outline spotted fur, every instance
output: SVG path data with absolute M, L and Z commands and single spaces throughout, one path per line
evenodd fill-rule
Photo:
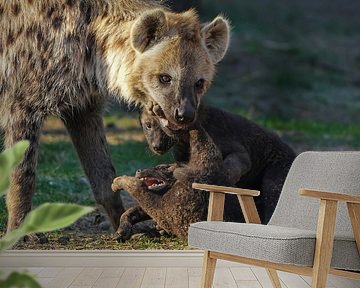
M 44 119 L 49 115 L 61 117 L 65 123 L 89 180 L 97 202 L 105 207 L 114 227 L 117 228 L 119 216 L 123 211 L 120 196 L 111 192 L 110 185 L 115 173 L 108 153 L 101 116 L 106 100 L 111 96 L 129 103 L 143 105 L 154 102 L 160 105 L 169 119 L 174 122 L 174 107 L 180 109 L 185 106 L 194 110 L 199 99 L 212 79 L 215 63 L 221 60 L 227 48 L 229 31 L 227 21 L 220 17 L 201 29 L 197 14 L 193 11 L 176 14 L 154 1 L 128 0 L 2 0 L 0 6 L 0 126 L 5 132 L 5 142 L 7 147 L 22 139 L 28 139 L 31 144 L 24 161 L 14 173 L 7 203 L 9 215 L 8 230 L 16 228 L 31 208 L 31 200 L 35 187 L 34 182 L 40 131 Z M 157 81 L 160 73 L 172 73 L 174 85 L 163 87 Z M 195 91 L 194 83 L 200 77 L 205 79 L 207 83 L 201 91 Z M 210 33 L 220 29 L 221 33 Z

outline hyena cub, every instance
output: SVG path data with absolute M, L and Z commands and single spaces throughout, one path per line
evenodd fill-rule
M 175 126 L 187 127 L 195 120 L 201 96 L 205 93 L 213 78 L 215 64 L 222 59 L 228 47 L 229 35 L 229 25 L 225 19 L 218 17 L 208 24 L 202 25 L 193 9 L 183 13 L 173 13 L 155 1 L 127 0 L 20 0 L 20 1 L 0 1 L 0 126 L 5 132 L 5 144 L 7 148 L 22 139 L 29 139 L 30 145 L 23 162 L 13 173 L 11 188 L 7 197 L 8 219 L 8 231 L 16 228 L 31 209 L 31 201 L 35 188 L 35 175 L 41 126 L 47 115 L 57 115 L 63 120 L 75 146 L 97 202 L 104 207 L 112 222 L 113 227 L 117 228 L 123 208 L 120 196 L 111 192 L 111 182 L 115 174 L 109 155 L 101 116 L 107 97 L 113 96 L 126 102 L 142 105 L 151 101 L 161 106 L 167 119 Z
M 193 181 L 208 183 L 214 183 L 219 172 L 221 161 L 221 154 L 212 140 L 203 129 L 200 127 L 189 132 L 189 136 L 191 145 L 191 155 L 188 164 L 181 169 L 186 169 L 190 178 L 183 182 L 178 181 L 172 176 L 174 165 L 163 165 L 148 169 L 142 170 L 138 170 L 135 177 L 125 176 L 121 176 L 114 179 L 112 187 L 114 191 L 121 190 L 127 190 L 138 202 L 140 207 L 131 208 L 124 213 L 120 221 L 119 240 L 125 240 L 131 235 L 131 227 L 135 222 L 147 219 L 145 215 L 148 215 L 157 222 L 158 225 L 166 231 L 179 237 L 183 238 L 187 237 L 188 228 L 191 223 L 206 220 L 208 201 L 208 193 L 194 190 L 190 187 Z M 192 178 L 195 173 L 197 178 Z
M 296 155 L 294 151 L 275 134 L 263 128 L 241 116 L 221 110 L 221 109 L 201 104 L 199 108 L 197 121 L 211 137 L 222 154 L 222 168 L 219 177 L 224 181 L 221 185 L 226 185 L 259 190 L 261 191 L 260 197 L 256 197 L 256 203 L 262 222 L 267 224 L 275 208 L 289 169 Z M 174 129 L 169 122 L 161 117 L 153 116 L 152 111 L 143 110 L 141 118 L 145 124 L 152 122 L 152 130 L 144 131 L 149 145 L 162 146 L 161 139 L 165 139 L 168 144 L 172 138 L 174 144 L 173 151 L 175 160 L 180 163 L 184 163 L 188 161 L 191 148 L 188 132 Z M 174 175 L 177 180 L 181 180 L 190 177 L 179 168 L 174 170 Z M 159 107 L 153 107 L 155 113 L 161 114 Z M 164 135 L 159 136 L 161 130 Z
M 198 221 L 206 220 L 209 194 L 206 192 L 196 191 L 191 188 L 193 182 L 197 182 L 217 184 L 223 183 L 223 181 L 220 170 L 222 163 L 222 157 L 221 153 L 207 133 L 199 126 L 193 130 L 189 131 L 190 151 L 189 161 L 187 163 L 163 164 L 150 168 L 137 171 L 135 177 L 122 176 L 115 179 L 113 185 L 113 190 L 123 189 L 127 191 L 136 198 L 140 205 L 130 208 L 124 212 L 120 219 L 119 229 L 117 231 L 117 238 L 120 243 L 130 238 L 133 225 L 144 220 L 153 219 L 158 223 L 161 228 L 172 234 L 182 237 L 186 237 L 189 224 Z M 225 221 L 240 222 L 244 221 L 239 203 L 235 195 L 226 195 L 224 217 Z M 174 175 L 175 169 L 181 169 L 185 176 L 179 182 Z M 142 113 L 143 124 L 156 117 Z M 155 122 L 151 129 L 146 130 L 150 137 L 151 131 L 160 132 L 155 128 L 159 127 Z
M 154 153 L 159 155 L 163 154 L 168 151 L 171 147 L 175 145 L 176 141 L 174 138 L 170 137 L 163 131 L 159 121 L 159 118 L 149 111 L 145 109 L 143 109 L 139 116 L 140 124 L 143 130 L 144 135 L 147 142 L 150 150 Z

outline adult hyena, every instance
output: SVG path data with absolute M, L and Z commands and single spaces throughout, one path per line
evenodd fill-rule
M 169 121 L 180 127 L 186 127 L 194 121 L 200 98 L 205 92 L 213 77 L 215 64 L 222 59 L 227 49 L 229 36 L 228 22 L 219 16 L 206 25 L 201 25 L 195 12 L 191 10 L 180 14 L 173 13 L 156 2 L 136 0 L 9 0 L 0 2 L 0 126 L 5 132 L 5 143 L 7 147 L 22 139 L 28 139 L 31 143 L 23 162 L 14 172 L 7 202 L 9 215 L 8 231 L 17 227 L 31 207 L 31 200 L 35 187 L 35 171 L 40 131 L 43 120 L 51 114 L 61 117 L 66 125 L 98 203 L 104 207 L 115 229 L 118 225 L 119 215 L 124 211 L 119 195 L 111 192 L 111 183 L 115 173 L 108 152 L 101 115 L 106 100 L 110 95 L 135 104 L 159 103 Z

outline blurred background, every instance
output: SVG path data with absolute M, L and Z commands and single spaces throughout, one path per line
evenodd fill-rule
M 280 0 L 230 0 L 216 1 L 204 0 L 195 2 L 203 20 L 207 21 L 220 13 L 228 17 L 232 23 L 232 39 L 230 49 L 225 59 L 219 66 L 214 85 L 205 97 L 205 101 L 244 115 L 271 129 L 278 130 L 283 136 L 298 152 L 311 149 L 327 149 L 334 150 L 355 149 L 359 147 L 360 99 L 360 1 L 322 0 L 304 0 L 300 1 Z M 175 1 L 182 2 L 184 6 L 187 1 Z
M 216 80 L 202 101 L 242 115 L 277 133 L 299 153 L 306 150 L 357 150 L 360 146 L 360 2 L 356 0 L 304 0 L 300 1 L 282 0 L 188 0 L 167 2 L 176 10 L 182 11 L 195 6 L 203 21 L 209 21 L 219 14 L 225 15 L 232 22 L 232 37 L 229 52 L 218 66 Z M 34 205 L 45 202 L 63 201 L 94 205 L 94 201 L 85 177 L 68 136 L 61 122 L 57 118 L 52 118 L 44 125 L 37 176 L 37 190 L 34 200 Z M 136 111 L 118 103 L 110 103 L 104 118 L 111 153 L 118 175 L 133 175 L 136 169 L 172 161 L 171 155 L 157 156 L 151 154 L 145 143 Z M 121 245 L 110 239 L 108 223 L 100 212 L 96 212 L 66 230 L 49 234 L 49 243 L 34 247 L 21 243 L 17 248 L 49 249 L 53 248 L 86 249 L 141 249 L 154 248 L 179 249 L 186 247 L 186 243 L 179 240 L 166 238 L 139 238 Z M 0 204 L 0 229 L 4 232 L 6 224 L 6 213 L 4 200 Z M 134 204 L 133 200 L 124 192 L 122 196 L 127 207 Z

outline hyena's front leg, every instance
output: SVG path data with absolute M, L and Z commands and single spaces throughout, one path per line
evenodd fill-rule
M 74 113 L 66 117 L 64 122 L 71 137 L 78 154 L 84 170 L 88 178 L 97 203 L 103 206 L 108 215 L 115 232 L 118 227 L 120 216 L 124 211 L 122 201 L 119 193 L 113 193 L 111 189 L 111 183 L 115 176 L 115 170 L 110 158 L 106 141 L 104 128 L 101 114 L 95 111 Z
M 118 242 L 124 242 L 130 238 L 133 232 L 132 227 L 137 223 L 147 220 L 151 219 L 151 218 L 140 206 L 136 206 L 130 208 L 123 213 L 120 219 L 120 222 L 118 230 L 116 232 L 116 236 L 115 236 Z
M 8 223 L 7 228 L 8 232 L 18 227 L 21 223 L 26 215 L 31 209 L 31 203 L 35 188 L 35 174 L 37 162 L 38 151 L 40 132 L 43 118 L 42 115 L 38 115 L 27 113 L 23 109 L 19 109 L 12 114 L 5 128 L 5 147 L 10 147 L 20 140 L 29 140 L 30 145 L 25 154 L 24 160 L 13 172 L 9 191 L 6 198 L 6 202 L 8 211 Z
M 196 181 L 202 181 L 201 179 L 205 180 L 215 174 L 215 175 L 219 172 L 219 168 L 222 161 L 222 156 L 220 151 L 215 144 L 212 139 L 200 124 L 196 124 L 195 128 L 189 131 L 190 155 L 189 162 L 181 167 L 174 170 L 173 174 L 176 179 L 186 185 L 190 185 Z
M 231 153 L 224 158 L 221 169 L 221 172 L 223 176 L 223 180 L 226 182 L 221 185 L 233 186 L 237 184 L 236 183 L 240 181 L 242 176 L 246 174 L 251 168 L 251 160 L 249 154 L 245 149 L 245 148 L 239 145 L 235 152 Z

